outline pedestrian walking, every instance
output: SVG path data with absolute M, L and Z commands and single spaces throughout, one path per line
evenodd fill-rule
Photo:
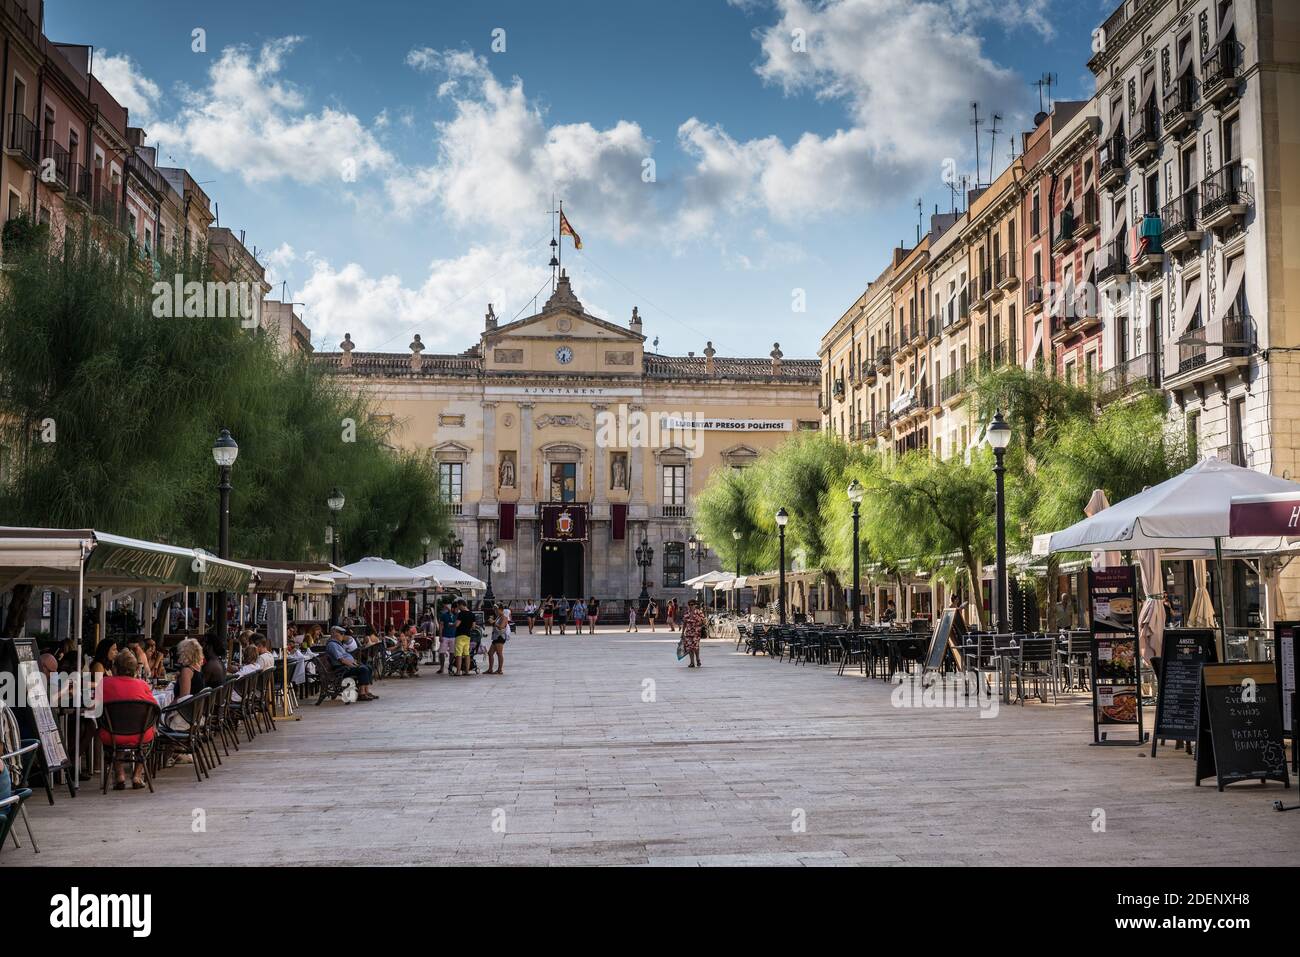
M 584 622 L 587 615 L 587 605 L 583 599 L 579 596 L 574 602 L 571 609 L 571 614 L 576 634 L 581 637 Z
M 559 634 L 562 636 L 566 634 L 566 627 L 570 611 L 570 604 L 565 596 L 561 596 L 556 603 L 555 612 L 556 619 L 559 629 Z
M 594 635 L 597 622 L 599 615 L 599 600 L 594 596 L 589 599 L 587 606 L 587 619 L 589 627 L 589 634 Z
M 645 611 L 645 615 L 650 625 L 650 631 L 654 634 L 656 622 L 658 615 L 658 605 L 652 597 L 648 603 Z
M 682 619 L 681 638 L 682 648 L 690 658 L 689 668 L 700 667 L 700 642 L 705 630 L 705 616 L 697 601 L 693 599 L 687 603 L 687 607 Z
M 528 632 L 531 636 L 533 632 L 534 626 L 538 612 L 538 603 L 534 600 L 530 598 L 526 603 L 524 609 L 524 613 L 527 620 Z
M 555 604 L 554 600 L 551 596 L 547 596 L 542 607 L 542 614 L 545 635 L 551 636 L 553 626 L 555 610 Z
M 502 605 L 498 605 L 494 609 L 495 613 L 492 625 L 491 643 L 488 650 L 486 675 L 503 674 L 504 654 L 504 648 L 510 634 L 510 617 L 507 610 Z M 493 669 L 494 658 L 496 662 L 496 670 Z
M 627 617 L 629 626 L 629 631 L 634 633 L 638 631 L 638 616 L 635 602 L 629 599 L 625 601 Z

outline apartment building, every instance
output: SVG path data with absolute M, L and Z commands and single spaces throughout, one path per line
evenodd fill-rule
M 1018 157 L 985 189 L 972 194 L 962 238 L 968 257 L 968 295 L 971 313 L 970 348 L 981 371 L 1021 361 L 1023 354 L 1021 317 L 1023 313 L 1020 253 L 1022 190 L 1026 177 L 1022 159 Z
M 932 396 L 937 399 L 937 389 L 931 390 L 930 367 L 931 330 L 927 314 L 929 282 L 928 270 L 930 237 L 927 233 L 912 249 L 903 251 L 890 283 L 891 307 L 896 334 L 891 366 L 882 371 L 892 380 L 892 399 L 888 401 L 889 425 L 886 439 L 892 438 L 892 449 L 897 453 L 929 448 Z
M 934 454 L 942 458 L 964 453 L 973 435 L 971 414 L 966 399 L 977 368 L 971 359 L 978 354 L 971 346 L 971 317 L 969 283 L 969 257 L 963 237 L 968 225 L 967 213 L 952 213 L 932 230 L 930 261 L 928 267 L 934 317 L 939 324 L 939 343 L 930 350 L 936 356 L 933 381 L 938 387 L 938 405 L 933 415 L 932 429 Z
M 1048 185 L 1045 208 L 1048 214 L 1046 243 L 1051 265 L 1045 299 L 1051 350 L 1049 365 L 1068 382 L 1076 382 L 1095 377 L 1101 370 L 1102 311 L 1097 293 L 1098 252 L 1100 241 L 1099 195 L 1097 184 L 1097 149 L 1099 122 L 1092 103 L 1073 104 L 1053 114 L 1049 148 L 1032 175 Z
M 1195 451 L 1277 474 L 1297 474 L 1296 412 L 1300 412 L 1300 361 L 1294 352 L 1300 317 L 1288 304 L 1300 301 L 1300 272 L 1295 265 L 1295 223 L 1300 220 L 1300 143 L 1293 128 L 1300 109 L 1300 14 L 1295 5 L 1255 0 L 1127 0 L 1101 25 L 1105 44 L 1088 64 L 1096 79 L 1103 140 L 1100 151 L 1103 231 L 1110 241 L 1099 278 L 1117 313 L 1104 342 L 1104 364 L 1117 369 L 1140 361 L 1171 399 L 1171 417 L 1182 422 Z

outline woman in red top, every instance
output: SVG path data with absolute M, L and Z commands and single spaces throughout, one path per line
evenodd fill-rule
M 101 702 L 106 705 L 114 702 L 131 701 L 155 701 L 149 683 L 136 677 L 138 663 L 131 650 L 123 650 L 117 654 L 112 663 L 113 674 L 103 679 L 101 694 Z M 128 746 L 132 747 L 149 743 L 154 739 L 155 729 L 151 726 L 143 733 L 143 743 L 140 735 L 111 734 L 102 728 L 98 732 L 104 745 Z M 115 789 L 122 791 L 125 787 L 125 769 L 122 762 L 114 758 Z M 140 789 L 146 786 L 143 777 L 143 764 L 136 763 L 133 770 L 132 789 Z

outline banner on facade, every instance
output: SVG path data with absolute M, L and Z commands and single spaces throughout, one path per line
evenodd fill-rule
M 543 541 L 562 542 L 566 541 L 585 542 L 588 538 L 588 517 L 586 505 L 573 503 L 549 503 L 538 506 L 541 511 L 542 537 Z
M 787 432 L 792 430 L 792 420 L 776 420 L 712 418 L 696 418 L 667 414 L 661 418 L 661 429 L 672 430 L 767 432 Z

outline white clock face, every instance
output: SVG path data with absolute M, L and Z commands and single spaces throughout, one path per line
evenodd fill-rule
M 558 362 L 562 364 L 568 364 L 573 358 L 573 352 L 571 348 L 567 346 L 561 346 L 556 349 L 555 355 Z

